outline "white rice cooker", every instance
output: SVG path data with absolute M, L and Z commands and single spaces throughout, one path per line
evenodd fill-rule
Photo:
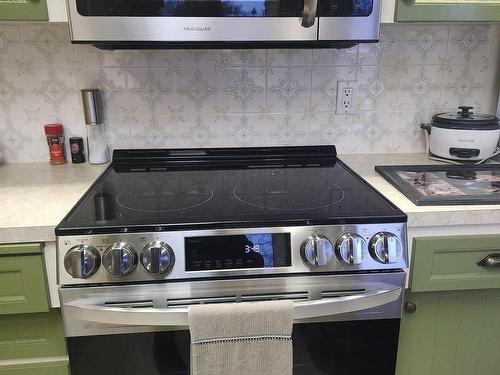
M 463 161 L 480 161 L 488 158 L 498 153 L 497 147 L 500 136 L 500 126 L 499 119 L 493 115 L 481 114 L 475 114 L 471 111 L 474 107 L 461 106 L 459 112 L 439 113 L 433 116 L 431 124 L 422 124 L 421 128 L 425 130 L 428 134 L 428 152 L 432 155 L 442 158 Z

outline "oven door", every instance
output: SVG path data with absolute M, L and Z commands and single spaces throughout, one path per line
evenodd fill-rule
M 316 13 L 317 0 L 239 0 L 231 1 L 209 0 L 129 0 L 125 1 L 107 0 L 68 0 L 72 38 L 74 42 L 212 42 L 223 41 L 227 42 L 258 41 L 316 41 L 318 28 Z
M 381 10 L 381 0 L 319 0 L 317 13 L 319 17 L 319 41 L 327 40 L 331 41 L 342 40 L 372 42 L 376 42 L 379 38 L 379 34 Z
M 121 373 L 128 375 L 144 375 L 189 374 L 190 337 L 187 328 L 187 307 L 192 304 L 290 299 L 294 301 L 296 322 L 293 332 L 294 358 L 294 374 L 394 375 L 405 277 L 404 272 L 392 272 L 387 274 L 367 275 L 297 276 L 233 280 L 116 286 L 61 288 L 60 293 L 72 375 Z

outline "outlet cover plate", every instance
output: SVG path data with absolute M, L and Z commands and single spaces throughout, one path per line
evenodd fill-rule
M 350 115 L 355 114 L 355 81 L 338 81 L 337 93 L 337 97 L 336 114 L 341 115 Z

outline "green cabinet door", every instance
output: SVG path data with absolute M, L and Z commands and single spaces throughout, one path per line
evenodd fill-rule
M 492 21 L 500 21 L 500 0 L 396 0 L 396 8 L 395 21 L 399 22 L 404 21 Z
M 412 293 L 408 293 L 405 300 L 415 304 L 417 308 L 416 312 L 410 313 L 404 312 L 402 320 L 397 365 L 397 375 L 498 375 L 500 371 L 500 290 L 475 290 L 467 291 Z
M 49 311 L 49 300 L 48 296 L 44 262 L 40 244 L 20 244 L 18 245 L 0 245 L 0 316 L 9 314 L 24 313 L 45 312 Z
M 54 309 L 47 313 L 5 315 L 0 317 L 0 368 L 2 363 L 8 360 L 28 359 L 33 358 L 66 356 L 66 345 L 60 309 Z
M 46 0 L 0 0 L 0 21 L 7 21 L 11 20 L 16 21 L 44 21 L 48 20 L 48 16 Z

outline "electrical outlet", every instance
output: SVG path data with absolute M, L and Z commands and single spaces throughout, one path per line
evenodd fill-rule
M 338 81 L 337 98 L 336 114 L 345 115 L 354 114 L 354 87 L 355 81 Z

